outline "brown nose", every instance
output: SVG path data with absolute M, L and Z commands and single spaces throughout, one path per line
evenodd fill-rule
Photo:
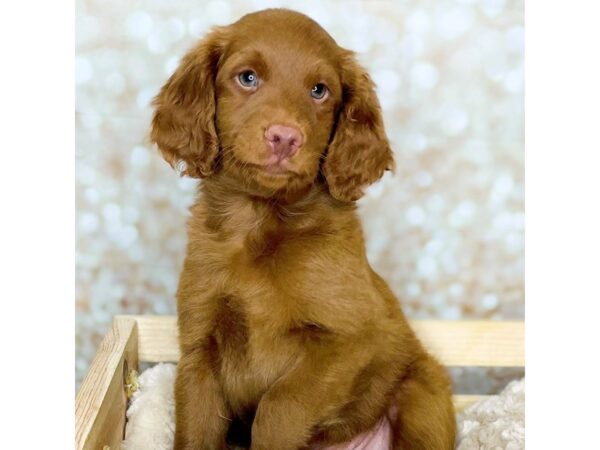
M 293 156 L 299 149 L 302 145 L 303 141 L 302 133 L 295 127 L 280 125 L 271 125 L 265 132 L 265 138 L 267 141 L 273 152 L 277 157 L 280 160 Z

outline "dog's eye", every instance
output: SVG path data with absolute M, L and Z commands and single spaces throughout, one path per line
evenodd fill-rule
M 241 85 L 246 88 L 253 88 L 257 86 L 258 82 L 258 77 L 255 71 L 247 70 L 242 72 L 238 76 L 238 80 Z
M 323 85 L 325 84 L 319 83 L 314 86 L 313 87 L 311 91 L 311 95 L 314 99 L 319 100 L 321 100 L 325 98 L 328 92 L 327 86 Z

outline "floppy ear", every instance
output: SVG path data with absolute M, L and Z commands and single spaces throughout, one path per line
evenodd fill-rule
M 224 48 L 225 42 L 223 29 L 215 29 L 195 47 L 186 54 L 177 69 L 162 88 L 153 101 L 154 111 L 151 129 L 151 140 L 156 143 L 164 158 L 173 167 L 177 167 L 181 174 L 199 178 L 206 177 L 212 173 L 214 160 L 217 155 L 219 145 L 215 127 L 215 92 L 214 83 L 218 63 Z
M 382 176 L 385 170 L 393 170 L 394 164 L 392 153 L 384 129 L 380 105 L 376 96 L 374 84 L 365 70 L 357 63 L 353 53 L 345 50 L 342 57 L 342 103 L 334 135 L 327 152 L 322 170 L 328 185 L 330 194 L 335 198 L 342 201 L 353 201 L 362 197 L 364 188 L 376 181 Z

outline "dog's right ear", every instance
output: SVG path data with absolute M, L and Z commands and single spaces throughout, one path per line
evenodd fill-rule
M 179 66 L 163 87 L 153 101 L 154 111 L 151 129 L 151 140 L 156 143 L 165 160 L 182 174 L 201 179 L 211 174 L 214 169 L 213 165 L 218 152 L 219 143 L 215 127 L 215 79 L 218 64 L 226 43 L 226 28 L 216 28 L 184 56 Z

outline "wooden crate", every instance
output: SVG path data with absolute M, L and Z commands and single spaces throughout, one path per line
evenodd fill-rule
M 117 450 L 124 436 L 126 416 L 128 382 L 127 377 L 131 370 L 137 369 L 140 362 L 176 362 L 179 357 L 178 350 L 176 316 L 117 316 L 104 339 L 76 396 L 76 448 L 90 450 Z M 429 350 L 447 366 L 524 367 L 524 322 L 492 321 L 428 321 L 411 321 L 414 329 Z M 455 395 L 455 403 L 457 411 L 486 396 L 481 395 Z

